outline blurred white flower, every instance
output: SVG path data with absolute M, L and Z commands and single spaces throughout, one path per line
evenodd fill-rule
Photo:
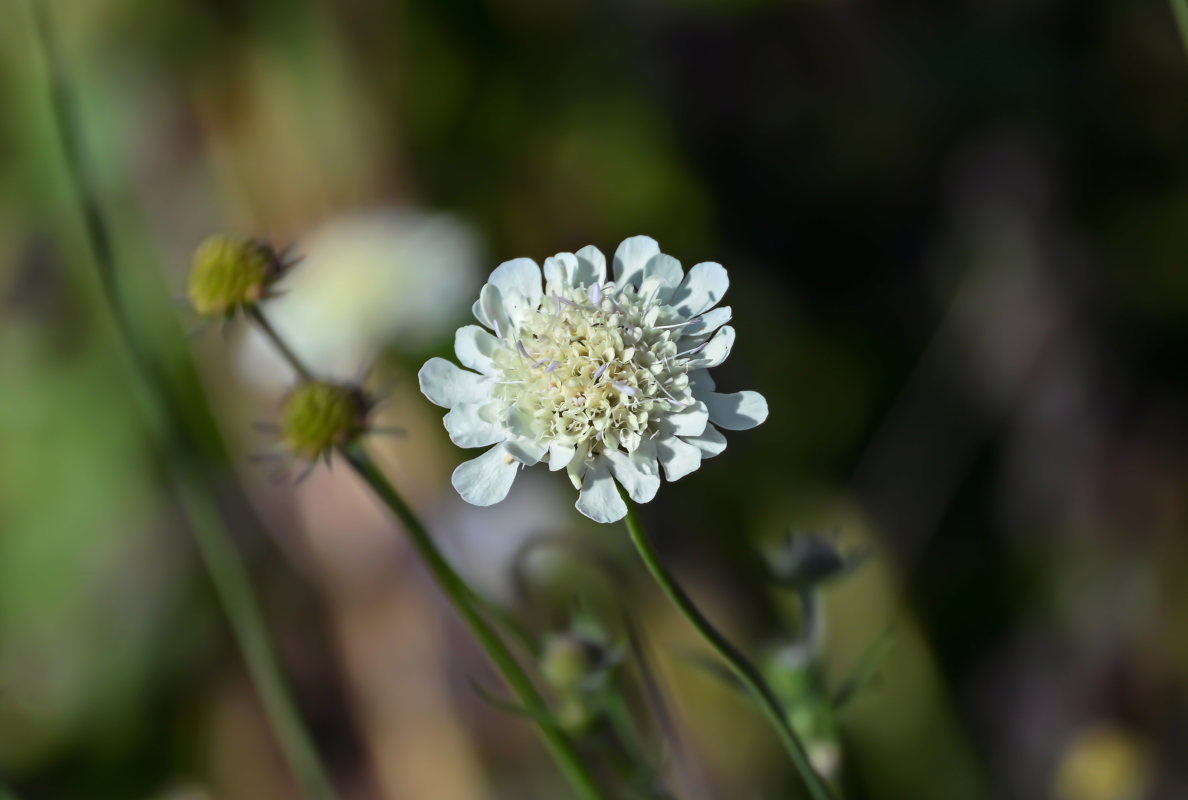
M 496 446 L 454 470 L 453 484 L 467 502 L 488 506 L 505 498 L 520 466 L 547 460 L 551 470 L 565 469 L 580 492 L 577 509 L 599 523 L 620 520 L 628 511 L 615 483 L 615 478 L 636 502 L 648 502 L 660 488 L 659 465 L 671 482 L 697 469 L 702 459 L 723 451 L 726 439 L 714 425 L 738 431 L 759 425 L 767 416 L 767 402 L 756 392 L 717 394 L 707 370 L 726 360 L 735 338 L 729 307 L 714 308 L 729 287 L 725 268 L 715 263 L 698 263 L 686 275 L 676 259 L 661 253 L 655 240 L 640 235 L 623 241 L 614 255 L 613 281 L 607 282 L 605 256 L 593 246 L 548 258 L 542 269 L 526 257 L 503 263 L 493 272 L 472 310 L 484 327 L 465 326 L 456 333 L 456 356 L 469 372 L 442 358 L 431 359 L 420 371 L 420 388 L 432 402 L 451 409 L 444 419 L 452 441 L 462 447 Z
M 477 234 L 455 217 L 403 208 L 380 208 L 349 214 L 329 221 L 295 246 L 294 251 L 303 258 L 275 288 L 278 296 L 263 307 L 265 315 L 296 354 L 320 377 L 347 380 L 357 376 L 383 348 L 391 344 L 408 348 L 425 346 L 446 333 L 462 313 L 479 277 L 480 248 Z M 266 339 L 252 326 L 238 354 L 238 364 L 245 377 L 269 388 L 292 381 L 292 374 Z

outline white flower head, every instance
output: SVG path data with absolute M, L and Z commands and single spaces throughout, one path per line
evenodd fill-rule
M 565 469 L 580 494 L 575 507 L 599 523 L 620 520 L 628 511 L 615 484 L 616 479 L 636 503 L 652 500 L 660 485 L 660 466 L 672 482 L 698 469 L 702 459 L 722 453 L 727 443 L 718 428 L 741 431 L 762 423 L 768 414 L 766 400 L 756 392 L 716 393 L 708 369 L 724 362 L 735 339 L 730 307 L 715 307 L 729 287 L 726 270 L 717 263 L 697 263 L 686 275 L 677 259 L 661 253 L 656 241 L 644 235 L 624 240 L 615 253 L 610 282 L 603 253 L 591 246 L 547 259 L 542 271 L 532 259 L 522 258 L 502 263 L 491 275 L 472 311 L 484 327 L 469 325 L 457 331 L 454 349 L 465 370 L 442 358 L 430 359 L 419 372 L 421 390 L 433 403 L 450 409 L 444 420 L 452 442 L 464 448 L 495 446 L 454 470 L 452 483 L 466 501 L 485 507 L 505 498 L 520 466 L 546 461 L 552 471 Z

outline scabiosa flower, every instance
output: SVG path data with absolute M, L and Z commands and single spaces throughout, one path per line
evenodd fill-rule
M 718 428 L 741 430 L 759 425 L 767 416 L 767 402 L 756 392 L 718 394 L 707 370 L 725 361 L 735 338 L 730 307 L 715 308 L 729 286 L 726 270 L 717 263 L 698 263 L 686 275 L 676 259 L 663 253 L 651 237 L 639 236 L 624 240 L 615 253 L 610 282 L 603 253 L 591 246 L 547 259 L 542 270 L 529 258 L 504 262 L 491 275 L 472 311 L 484 327 L 470 325 L 457 330 L 454 350 L 465 370 L 442 358 L 430 359 L 419 372 L 421 391 L 435 404 L 451 409 L 443 420 L 453 442 L 462 447 L 495 446 L 456 469 L 451 482 L 468 503 L 488 506 L 505 498 L 520 466 L 546 461 L 552 471 L 565 469 L 580 494 L 575 507 L 599 523 L 620 520 L 628 511 L 615 484 L 616 479 L 636 503 L 652 500 L 660 485 L 660 466 L 672 482 L 698 469 L 702 459 L 722 453 L 727 443 Z

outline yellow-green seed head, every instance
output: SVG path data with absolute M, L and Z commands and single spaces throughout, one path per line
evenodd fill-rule
M 247 306 L 254 305 L 264 297 L 269 284 L 280 274 L 279 260 L 272 248 L 262 242 L 238 240 L 219 235 L 207 238 L 195 251 L 188 283 L 188 297 L 193 308 L 201 315 L 226 315 Z
M 296 455 L 312 460 L 339 446 L 348 444 L 365 430 L 368 405 L 364 396 L 356 387 L 322 382 L 311 382 L 300 385 L 288 395 L 281 410 L 281 434 L 286 447 Z
M 546 643 L 540 665 L 541 673 L 550 686 L 561 691 L 575 689 L 586 679 L 597 666 L 597 653 L 590 643 L 570 634 L 563 634 L 550 637 Z

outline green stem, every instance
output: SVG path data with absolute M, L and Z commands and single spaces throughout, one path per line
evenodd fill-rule
M 254 323 L 258 325 L 285 359 L 298 374 L 303 381 L 310 382 L 315 380 L 310 372 L 268 321 L 257 306 L 250 306 L 247 310 L 247 314 Z
M 333 800 L 336 795 L 286 687 L 246 570 L 223 525 L 221 516 L 211 497 L 197 481 L 181 479 L 175 482 L 181 502 L 195 535 L 199 550 L 231 626 L 239 648 L 281 748 L 305 796 L 311 800 Z
M 581 800 L 605 800 L 603 795 L 565 732 L 553 721 L 543 698 L 523 668 L 502 639 L 479 611 L 485 603 L 458 574 L 443 556 L 423 523 L 358 442 L 354 442 L 339 450 L 359 475 L 402 523 L 410 541 L 437 584 L 478 640 L 503 677 L 535 720 L 546 747 Z M 248 313 L 298 375 L 308 381 L 314 380 L 312 374 L 267 321 L 258 308 L 250 308 Z
M 783 707 L 758 670 L 704 615 L 663 564 L 639 522 L 635 507 L 630 498 L 623 494 L 628 510 L 625 522 L 631 539 L 649 571 L 662 590 L 704 639 L 725 662 L 755 701 L 774 728 L 798 771 L 813 800 L 832 800 L 832 793 L 828 786 L 812 767 L 804 747 L 790 725 Z
M 547 748 L 578 795 L 585 800 L 601 800 L 604 796 L 593 780 L 569 738 L 552 720 L 542 696 L 501 638 L 476 609 L 479 601 L 469 587 L 443 557 L 423 524 L 373 461 L 357 443 L 343 449 L 342 453 L 360 475 L 403 524 L 409 539 L 439 586 L 476 637 L 505 679 L 538 724 L 538 729 Z
M 1186 52 L 1188 52 L 1188 0 L 1170 0 L 1172 9 Z
M 161 445 L 168 472 L 197 541 L 198 547 L 238 646 L 281 749 L 307 800 L 333 800 L 336 795 L 290 696 L 269 639 L 246 572 L 220 514 L 213 489 L 196 465 L 205 448 L 184 420 L 177 396 L 164 368 L 136 334 L 129 309 L 118 284 L 111 232 L 86 171 L 75 113 L 45 10 L 29 1 L 28 6 L 36 26 L 42 57 L 49 76 L 51 107 L 69 177 L 83 215 L 86 236 L 100 280 L 103 296 L 111 311 L 120 336 L 165 423 Z

